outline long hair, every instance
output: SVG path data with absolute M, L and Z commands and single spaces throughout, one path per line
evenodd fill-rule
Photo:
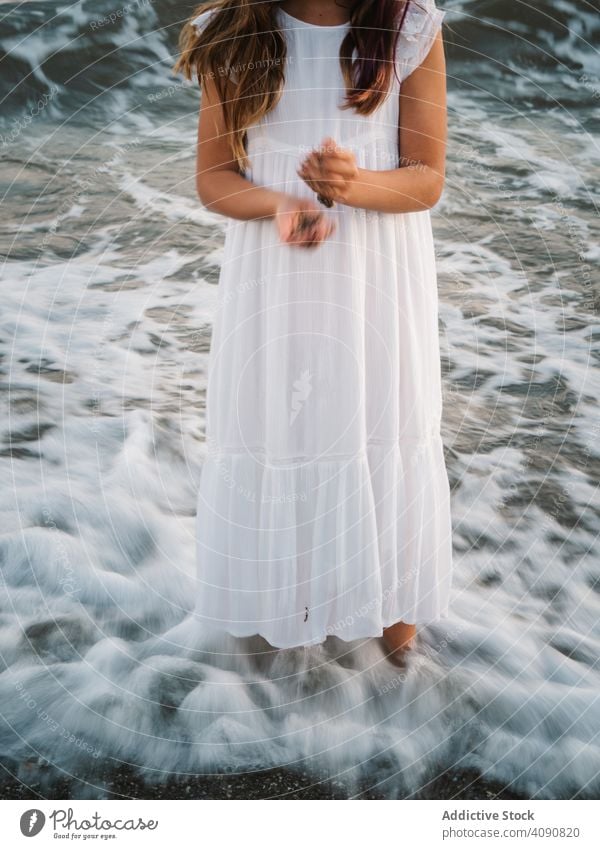
M 199 85 L 205 75 L 214 81 L 223 106 L 224 120 L 234 156 L 242 172 L 247 166 L 246 129 L 258 121 L 276 105 L 281 96 L 285 78 L 286 43 L 277 18 L 276 0 L 212 0 L 196 9 L 193 16 L 183 27 L 179 39 L 180 55 L 174 67 L 174 72 L 182 72 L 187 79 L 197 78 Z M 340 47 L 339 59 L 346 90 L 342 108 L 351 108 L 361 114 L 370 114 L 389 94 L 397 41 L 410 0 L 354 0 L 350 5 L 350 27 Z M 209 10 L 219 10 L 198 33 L 191 22 L 200 13 Z

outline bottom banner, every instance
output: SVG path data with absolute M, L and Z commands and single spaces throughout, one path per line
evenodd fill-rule
M 0 830 L 3 846 L 19 846 L 31 840 L 39 847 L 64 841 L 129 846 L 158 846 L 174 840 L 181 846 L 199 847 L 209 841 L 260 849 L 321 846 L 328 840 L 342 847 L 369 847 L 379 840 L 396 845 L 414 838 L 430 847 L 491 845 L 521 847 L 533 846 L 594 849 L 600 846 L 600 803 L 596 801 L 499 801 L 458 803 L 430 800 L 334 800 L 188 800 L 132 800 L 10 801 L 0 802 Z

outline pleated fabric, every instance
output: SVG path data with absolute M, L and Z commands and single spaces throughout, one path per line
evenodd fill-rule
M 450 496 L 440 431 L 442 405 L 436 269 L 429 211 L 405 214 L 378 213 L 337 204 L 331 211 L 337 226 L 332 237 L 312 252 L 279 243 L 274 221 L 228 220 L 210 353 L 207 395 L 207 449 L 199 485 L 196 522 L 198 585 L 195 614 L 203 623 L 238 636 L 262 635 L 271 645 L 282 648 L 318 644 L 331 634 L 347 640 L 378 636 L 394 622 L 425 623 L 447 617 L 452 575 Z M 401 82 L 424 60 L 444 15 L 426 0 L 408 8 L 396 57 L 398 75 L 385 102 L 368 117 L 340 108 L 345 90 L 337 56 L 347 25 L 324 27 L 304 23 L 278 9 L 287 41 L 286 84 L 278 106 L 248 131 L 249 177 L 255 183 L 304 197 L 315 197 L 295 172 L 303 156 L 328 135 L 355 153 L 359 167 L 376 170 L 398 167 L 398 98 Z M 200 27 L 211 13 L 204 12 L 197 20 Z

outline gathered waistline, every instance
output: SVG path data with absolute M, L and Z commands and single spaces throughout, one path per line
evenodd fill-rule
M 352 453 L 337 453 L 331 452 L 320 454 L 273 457 L 264 446 L 256 446 L 222 445 L 207 449 L 206 457 L 233 456 L 245 456 L 255 460 L 255 455 L 268 459 L 268 464 L 307 463 L 322 463 L 352 460 L 365 458 L 370 447 L 382 447 L 388 450 L 400 450 L 404 447 L 413 450 L 428 447 L 434 442 L 442 439 L 440 429 L 434 429 L 427 434 L 413 437 L 403 437 L 397 440 L 369 439 L 365 446 Z
M 319 142 L 317 142 L 313 145 L 309 144 L 291 144 L 278 139 L 261 132 L 256 133 L 248 136 L 248 144 L 249 148 L 256 149 L 264 148 L 274 152 L 279 152 L 296 156 L 301 153 L 306 153 L 318 146 Z M 355 135 L 349 140 L 339 142 L 342 147 L 351 149 L 356 148 L 361 148 L 367 144 L 373 142 L 382 142 L 390 144 L 397 144 L 397 141 L 383 134 L 381 130 L 372 129 Z

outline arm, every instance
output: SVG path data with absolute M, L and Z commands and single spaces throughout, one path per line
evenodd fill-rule
M 332 153 L 322 155 L 320 168 L 314 154 L 309 156 L 301 173 L 314 190 L 341 203 L 355 207 L 385 212 L 400 213 L 426 210 L 434 206 L 439 199 L 444 185 L 446 140 L 446 81 L 443 39 L 439 32 L 425 61 L 402 83 L 400 98 L 400 124 L 399 129 L 400 167 L 388 170 L 370 170 L 357 167 L 352 153 L 338 148 Z
M 198 130 L 196 185 L 198 195 L 203 205 L 212 211 L 237 219 L 245 220 L 275 216 L 278 204 L 282 199 L 284 194 L 256 185 L 240 174 L 228 141 L 221 104 L 216 86 L 212 79 L 202 78 L 202 96 Z
M 198 132 L 196 183 L 198 197 L 208 209 L 235 219 L 244 220 L 274 218 L 280 240 L 290 245 L 313 249 L 331 235 L 335 227 L 334 221 L 325 217 L 318 204 L 310 198 L 300 198 L 257 185 L 240 174 L 228 140 L 222 107 L 216 87 L 212 79 L 202 79 L 202 96 Z
M 446 131 L 446 83 L 444 50 L 441 31 L 436 37 L 431 50 L 422 64 L 402 83 L 400 98 L 400 119 L 399 134 L 400 168 L 389 171 L 372 171 L 362 170 L 351 197 L 353 205 L 384 211 L 397 212 L 417 211 L 433 207 L 442 195 L 445 173 Z

